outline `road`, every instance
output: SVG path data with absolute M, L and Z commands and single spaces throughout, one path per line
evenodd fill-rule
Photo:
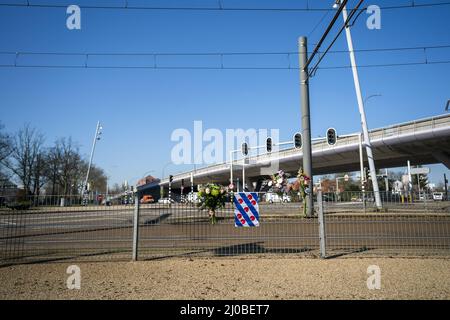
M 287 204 L 261 205 L 261 226 L 257 228 L 235 228 L 232 209 L 217 212 L 219 221 L 215 226 L 209 223 L 207 214 L 192 206 L 176 204 L 171 207 L 164 205 L 142 206 L 140 214 L 140 240 L 139 245 L 142 252 L 166 254 L 173 252 L 203 251 L 219 255 L 232 255 L 246 253 L 280 253 L 302 252 L 318 249 L 318 219 L 305 219 L 300 217 L 300 209 L 298 204 Z M 73 257 L 87 255 L 122 253 L 129 256 L 131 250 L 132 236 L 133 206 L 117 206 L 117 207 L 92 210 L 88 208 L 73 208 L 45 210 L 0 215 L 0 259 L 5 260 L 27 257 L 32 260 L 36 257 L 65 256 Z M 375 214 L 336 214 L 336 208 L 345 209 L 341 212 L 351 211 L 352 206 L 339 203 L 333 208 L 329 205 L 325 207 L 329 210 L 326 219 L 327 250 L 397 250 L 442 251 L 450 253 L 450 215 L 441 213 L 434 214 L 425 212 L 412 214 L 385 213 Z

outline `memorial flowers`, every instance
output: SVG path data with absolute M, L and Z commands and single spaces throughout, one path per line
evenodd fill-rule
M 274 192 L 281 196 L 286 192 L 286 190 L 288 182 L 288 176 L 284 171 L 280 170 L 271 177 L 271 181 L 268 182 L 268 186 L 272 188 L 273 192 Z
M 311 180 L 311 178 L 304 173 L 303 168 L 300 168 L 297 176 L 299 188 L 299 192 L 303 202 L 303 213 L 306 218 L 307 212 L 307 200 L 306 202 L 307 195 L 310 191 L 309 188 L 309 184 Z
M 217 210 L 224 207 L 227 199 L 228 190 L 224 187 L 217 184 L 210 183 L 205 185 L 198 185 L 198 197 L 199 201 L 198 205 L 201 210 L 208 210 L 208 212 L 211 224 L 215 224 L 217 222 L 216 211 Z

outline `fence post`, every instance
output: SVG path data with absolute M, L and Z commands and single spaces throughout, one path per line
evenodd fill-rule
M 135 205 L 134 209 L 133 226 L 133 241 L 132 260 L 137 262 L 138 258 L 138 252 L 139 232 L 139 216 L 140 210 L 139 193 L 135 193 Z
M 325 224 L 323 208 L 322 195 L 322 191 L 318 189 L 317 198 L 319 211 L 318 209 L 319 234 L 320 246 L 320 257 L 324 259 L 325 257 L 326 259 L 326 241 Z

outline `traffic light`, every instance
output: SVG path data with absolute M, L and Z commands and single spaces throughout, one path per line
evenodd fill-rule
M 181 179 L 181 187 L 184 188 L 184 179 Z
M 297 149 L 301 149 L 302 147 L 302 134 L 300 133 L 296 133 L 294 136 L 294 147 Z
M 244 142 L 242 145 L 242 154 L 245 156 L 249 155 L 248 154 L 248 144 Z
M 272 138 L 268 137 L 270 138 L 267 138 L 266 143 L 266 149 L 267 153 L 271 153 L 272 151 Z
M 169 182 L 171 183 L 173 180 L 173 175 L 169 175 Z
M 337 140 L 337 134 L 335 129 L 333 128 L 329 128 L 327 131 L 326 138 L 327 136 L 327 141 L 328 145 L 333 146 L 336 144 Z

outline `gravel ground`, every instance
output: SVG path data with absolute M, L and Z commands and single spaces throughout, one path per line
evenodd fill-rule
M 244 257 L 246 258 L 174 258 L 133 263 L 129 262 L 78 263 L 81 270 L 81 290 L 69 290 L 66 286 L 67 275 L 66 270 L 71 263 L 57 263 L 13 266 L 0 268 L 0 299 L 193 299 L 197 300 L 204 299 L 450 299 L 450 259 L 388 258 L 342 258 L 326 260 L 293 258 Z M 371 265 L 378 265 L 381 269 L 381 290 L 368 290 L 366 282 L 368 277 L 367 268 Z

